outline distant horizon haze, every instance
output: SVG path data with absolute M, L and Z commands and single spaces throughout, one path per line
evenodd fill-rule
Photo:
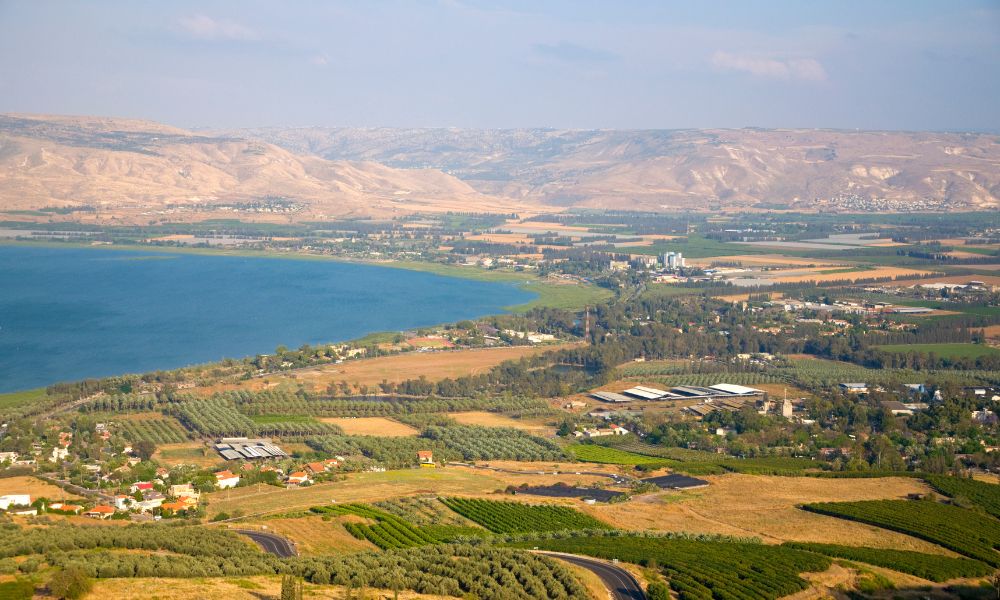
M 626 130 L 769 128 L 1000 133 L 1000 4 L 992 0 L 794 2 L 749 3 L 717 0 L 692 3 L 561 1 L 538 3 L 522 1 L 488 2 L 475 0 L 275 3 L 248 1 L 145 3 L 99 0 L 92 2 L 0 3 L 0 112 L 125 117 L 168 123 L 188 129 L 283 127 L 337 127 Z

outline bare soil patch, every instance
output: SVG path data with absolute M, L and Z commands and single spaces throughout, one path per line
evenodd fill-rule
M 366 417 L 362 418 L 318 418 L 321 422 L 334 424 L 340 426 L 347 435 L 366 435 L 392 437 L 412 436 L 419 434 L 418 430 L 410 426 L 391 419 L 380 417 Z

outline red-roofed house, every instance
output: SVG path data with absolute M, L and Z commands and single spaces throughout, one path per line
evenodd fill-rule
M 234 488 L 240 481 L 240 476 L 236 475 L 226 469 L 225 471 L 215 472 L 216 481 L 216 485 L 221 489 Z
M 286 481 L 288 485 L 302 485 L 311 484 L 312 480 L 310 476 L 306 472 L 302 471 L 290 473 Z
M 103 505 L 98 505 L 93 508 L 85 512 L 84 516 L 93 518 L 106 519 L 115 514 L 116 510 L 114 507 Z
M 422 450 L 417 452 L 418 461 L 421 467 L 435 467 L 432 451 L 428 450 Z
M 313 474 L 318 474 L 326 472 L 327 468 L 326 463 L 322 462 L 312 462 L 305 465 L 305 469 Z

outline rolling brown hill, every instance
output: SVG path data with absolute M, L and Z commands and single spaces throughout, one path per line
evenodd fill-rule
M 303 220 L 350 216 L 382 217 L 418 211 L 517 209 L 517 204 L 486 196 L 456 178 L 433 169 L 398 169 L 367 161 L 331 161 L 315 156 L 298 155 L 269 143 L 232 136 L 203 135 L 150 122 L 101 118 L 23 115 L 0 115 L 0 210 L 30 211 L 42 208 L 88 208 L 65 218 L 141 222 L 190 220 L 222 216 L 271 220 Z
M 483 192 L 555 206 L 665 210 L 673 208 L 713 209 L 784 206 L 801 210 L 951 210 L 996 209 L 1000 200 L 1000 135 L 952 133 L 812 130 L 677 130 L 595 131 L 532 129 L 517 130 L 300 128 L 241 130 L 240 135 L 265 140 L 297 151 L 314 153 L 332 159 L 364 159 L 404 168 L 431 167 L 451 173 Z

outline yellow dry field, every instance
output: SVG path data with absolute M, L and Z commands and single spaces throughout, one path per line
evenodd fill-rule
M 340 364 L 309 368 L 255 379 L 237 384 L 228 384 L 199 389 L 200 393 L 208 394 L 226 390 L 243 389 L 259 390 L 279 387 L 283 384 L 300 383 L 311 387 L 317 391 L 324 391 L 329 384 L 346 381 L 356 386 L 362 385 L 375 386 L 384 380 L 397 383 L 409 379 L 417 379 L 422 376 L 431 381 L 482 373 L 506 360 L 514 360 L 527 356 L 568 347 L 572 344 L 533 347 L 527 346 L 491 348 L 422 353 L 412 352 L 398 355 L 348 361 Z
M 223 459 L 215 452 L 200 442 L 186 442 L 175 444 L 166 444 L 158 446 L 156 451 L 153 455 L 153 460 L 172 466 L 182 464 L 191 464 L 201 467 L 209 467 L 223 463 Z
M 883 266 L 861 271 L 841 272 L 823 272 L 837 269 L 818 268 L 808 273 L 785 276 L 778 274 L 768 274 L 767 278 L 777 282 L 786 283 L 794 283 L 808 281 L 815 281 L 820 282 L 867 279 L 889 277 L 903 279 L 903 278 L 918 277 L 929 273 L 926 271 L 899 267 Z
M 757 291 L 753 292 L 749 292 L 740 294 L 735 294 L 712 296 L 717 299 L 728 302 L 735 302 L 748 301 L 751 295 L 758 295 L 762 292 Z M 784 298 L 784 294 L 780 292 L 763 292 L 768 294 L 771 300 L 775 301 Z
M 339 554 L 345 554 L 378 550 L 375 545 L 365 540 L 359 540 L 346 531 L 341 520 L 335 519 L 325 521 L 319 516 L 296 518 L 279 518 L 247 523 L 239 522 L 240 527 L 249 526 L 256 529 L 260 526 L 266 526 L 268 531 L 287 537 L 296 543 L 299 553 L 305 556 Z
M 0 495 L 17 494 L 30 494 L 32 501 L 38 498 L 46 498 L 50 500 L 79 500 L 81 496 L 70 493 L 57 486 L 31 476 L 17 476 L 6 478 L 0 478 Z
M 260 514 L 298 510 L 334 502 L 371 502 L 416 494 L 453 494 L 474 495 L 490 493 L 507 486 L 489 472 L 447 467 L 399 470 L 380 473 L 356 473 L 347 475 L 345 480 L 318 484 L 309 487 L 285 489 L 262 485 L 259 492 L 255 486 L 214 492 L 206 495 L 209 502 L 208 511 L 210 515 L 239 509 L 249 516 Z
M 500 499 L 515 499 L 514 497 L 495 495 L 511 485 L 549 485 L 561 482 L 573 485 L 588 485 L 607 482 L 607 478 L 590 475 L 576 475 L 584 466 L 579 464 L 525 463 L 510 461 L 494 461 L 489 465 L 514 470 L 519 473 L 506 473 L 489 470 L 454 466 L 434 468 L 396 470 L 383 473 L 349 473 L 344 480 L 295 489 L 285 489 L 268 486 L 239 488 L 207 494 L 209 516 L 241 509 L 247 517 L 306 509 L 313 506 L 333 503 L 360 502 L 372 502 L 406 496 L 431 494 L 442 495 L 488 496 Z M 578 506 L 581 502 L 571 499 L 559 499 L 520 495 L 517 500 L 532 503 L 557 503 Z M 618 467 L 611 465 L 588 465 L 584 467 L 588 471 L 616 472 Z
M 709 266 L 715 262 L 726 263 L 740 263 L 746 266 L 774 266 L 785 267 L 789 266 L 806 267 L 820 267 L 829 268 L 842 265 L 843 263 L 830 262 L 830 260 L 789 257 L 779 254 L 763 254 L 761 255 L 740 255 L 721 257 L 714 257 L 695 259 L 690 259 L 688 263 L 698 266 Z
M 501 243 L 523 245 L 530 245 L 531 241 L 526 234 L 512 233 L 485 233 L 466 236 L 466 239 L 472 241 L 485 241 L 497 243 Z
M 535 420 L 516 419 L 500 414 L 481 411 L 473 411 L 469 412 L 463 412 L 449 413 L 448 415 L 460 424 L 465 425 L 476 425 L 490 427 L 509 427 L 521 430 L 533 435 L 544 436 L 552 436 L 555 432 L 554 428 L 539 421 Z
M 942 548 L 915 538 L 868 525 L 811 513 L 797 508 L 801 503 L 833 501 L 855 501 L 877 499 L 899 499 L 910 493 L 926 493 L 932 491 L 924 483 L 908 478 L 849 479 L 799 478 L 729 474 L 704 478 L 711 482 L 710 487 L 681 492 L 665 492 L 640 497 L 626 503 L 582 507 L 586 512 L 620 527 L 666 531 L 682 531 L 758 537 L 769 543 L 789 541 L 815 542 L 912 550 L 937 554 L 947 553 Z
M 334 424 L 340 426 L 347 435 L 361 435 L 397 437 L 418 435 L 419 431 L 410 426 L 391 419 L 380 417 L 365 417 L 363 418 L 318 418 L 321 422 Z
M 136 598 L 147 600 L 216 600 L 222 598 L 229 600 L 259 600 L 263 598 L 279 598 L 281 589 L 281 578 L 274 577 L 219 578 L 171 579 L 158 578 L 97 579 L 92 590 L 84 600 L 132 600 Z M 339 586 L 323 586 L 304 584 L 303 596 L 309 598 L 337 600 L 346 598 L 346 589 Z M 407 591 L 400 591 L 399 600 L 443 600 L 451 597 L 423 594 Z M 366 597 L 393 598 L 393 591 L 368 588 Z M 354 590 L 353 597 L 357 598 L 360 590 Z
M 564 482 L 568 485 L 583 486 L 608 483 L 609 479 L 600 476 L 584 474 L 584 472 L 597 472 L 612 473 L 631 472 L 629 468 L 615 465 L 569 463 L 528 463 L 512 461 L 492 461 L 482 464 L 501 469 L 504 471 L 488 471 L 463 467 L 448 467 L 448 469 L 463 470 L 474 473 L 488 473 L 490 477 L 499 483 L 502 489 L 510 485 L 519 486 L 523 484 L 536 485 L 551 485 Z M 572 499 L 566 500 L 536 496 L 524 495 L 517 498 L 522 501 L 531 503 L 542 502 L 568 503 L 575 506 L 580 501 Z
M 985 337 L 990 340 L 1000 340 L 1000 325 L 994 325 L 983 328 L 983 332 Z

